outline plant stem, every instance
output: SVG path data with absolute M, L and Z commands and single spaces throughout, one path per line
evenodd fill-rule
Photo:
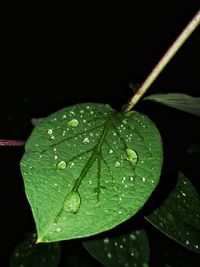
M 4 139 L 0 139 L 0 146 L 24 146 L 25 142 L 24 140 L 12 140 Z
M 198 10 L 198 11 L 181 33 L 167 51 L 150 73 L 139 88 L 138 90 L 132 97 L 129 101 L 125 108 L 125 111 L 128 111 L 132 109 L 137 103 L 149 88 L 165 67 L 180 48 L 183 44 L 189 37 L 192 33 L 198 26 L 200 22 L 200 10 Z

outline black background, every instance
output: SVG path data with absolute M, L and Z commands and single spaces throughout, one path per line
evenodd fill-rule
M 168 4 L 149 8 L 144 3 L 143 7 L 134 6 L 115 6 L 111 7 L 98 5 L 67 7 L 54 10 L 53 6 L 41 10 L 39 7 L 27 7 L 26 11 L 16 12 L 15 7 L 9 7 L 2 22 L 1 41 L 1 57 L 0 124 L 0 138 L 13 139 L 27 139 L 33 127 L 30 122 L 31 117 L 44 117 L 66 106 L 83 102 L 92 102 L 109 103 L 113 108 L 120 110 L 121 106 L 127 102 L 133 92 L 128 87 L 129 81 L 141 83 L 169 46 L 197 11 L 197 5 L 191 4 L 173 7 Z M 19 162 L 23 154 L 23 148 L 8 148 L 2 147 L 0 151 L 1 181 L 1 201 L 2 205 L 1 226 L 2 235 L 1 239 L 4 249 L 2 260 L 8 261 L 9 256 L 17 242 L 23 238 L 23 234 L 34 229 L 34 224 L 29 206 L 25 196 L 22 179 L 19 168 Z M 199 143 L 199 123 L 198 118 L 154 103 L 142 102 L 137 105 L 136 109 L 147 114 L 157 125 L 164 140 L 165 153 L 169 159 L 167 165 L 171 169 L 176 168 L 180 164 L 187 174 L 192 174 L 195 183 L 197 183 L 196 171 L 198 162 L 188 157 L 186 151 L 190 143 Z M 150 88 L 148 94 L 158 92 L 182 92 L 195 96 L 199 96 L 199 79 L 200 73 L 199 63 L 200 31 L 197 29 Z M 190 162 L 197 165 L 189 168 Z

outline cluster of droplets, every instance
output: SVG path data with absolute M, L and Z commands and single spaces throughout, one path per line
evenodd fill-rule
M 32 258 L 36 255 L 41 254 L 41 252 L 37 254 L 37 250 L 40 251 L 44 247 L 39 244 L 36 245 L 36 234 L 33 234 L 32 237 L 31 237 L 26 240 L 20 245 L 15 249 L 14 253 L 11 258 L 13 262 L 16 265 L 16 261 L 18 265 L 17 266 L 22 267 L 26 267 L 28 262 L 31 264 Z M 47 247 L 51 255 L 48 255 L 48 261 L 50 260 L 54 261 L 56 258 L 56 252 L 58 247 L 57 243 L 53 243 L 55 244 L 47 244 L 45 250 L 46 250 Z M 44 251 L 43 252 L 44 256 L 40 258 L 40 262 L 43 266 L 43 263 L 47 262 L 47 257 L 45 257 L 45 254 L 48 252 Z
M 109 238 L 107 237 L 102 240 L 105 255 L 103 261 L 104 263 L 108 262 L 114 266 L 122 266 L 126 267 L 139 266 L 148 267 L 148 266 L 147 262 L 142 262 L 143 259 L 139 258 L 143 256 L 143 251 L 144 249 L 143 244 L 139 244 L 137 239 L 141 240 L 140 239 L 140 234 L 142 233 L 138 230 L 134 232 L 128 235 L 129 234 L 127 234 L 120 237 L 115 237 Z

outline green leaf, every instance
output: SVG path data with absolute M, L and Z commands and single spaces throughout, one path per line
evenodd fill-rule
M 136 230 L 129 233 L 114 237 L 109 237 L 99 238 L 91 240 L 83 241 L 83 245 L 94 258 L 101 262 L 104 266 L 109 267 L 133 266 L 144 267 L 148 267 L 149 257 L 149 245 L 147 236 L 145 230 Z
M 21 162 L 21 169 L 25 184 L 25 189 L 36 223 L 38 238 L 37 242 L 48 242 L 89 236 L 108 230 L 125 221 L 135 214 L 144 204 L 148 199 L 158 183 L 162 162 L 162 147 L 160 135 L 154 124 L 145 116 L 135 111 L 124 113 L 115 112 L 109 105 L 86 103 L 65 108 L 42 120 L 34 129 L 25 147 L 25 154 Z
M 178 93 L 169 93 L 167 94 L 154 94 L 143 98 L 143 100 L 151 100 L 168 106 L 190 113 L 194 115 L 200 116 L 200 97 L 193 97 L 186 94 Z
M 151 214 L 146 217 L 147 220 L 157 228 L 169 237 L 173 239 L 182 245 L 193 251 L 200 253 L 200 197 L 198 193 L 190 181 L 186 178 L 184 174 L 179 173 L 179 177 L 176 185 L 174 189 L 169 196 L 162 205 Z
M 20 244 L 17 246 L 11 256 L 10 262 L 10 266 L 13 267 L 57 267 L 60 259 L 60 244 L 56 243 L 50 244 L 36 244 L 36 234 L 31 234 Z

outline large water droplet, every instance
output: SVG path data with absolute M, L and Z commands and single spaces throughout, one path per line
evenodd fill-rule
M 64 206 L 64 210 L 71 213 L 77 213 L 78 209 L 79 210 L 81 202 L 81 199 L 79 193 L 76 191 L 71 191 L 67 196 L 65 200 Z
M 137 153 L 133 150 L 129 148 L 127 148 L 126 151 L 126 155 L 127 159 L 130 163 L 131 165 L 135 167 L 137 163 L 138 158 Z
M 71 120 L 66 124 L 69 126 L 74 127 L 78 126 L 79 123 L 77 119 L 73 119 Z
M 61 170 L 65 169 L 67 165 L 65 161 L 61 161 L 57 164 L 57 168 Z
M 82 142 L 84 144 L 88 144 L 90 141 L 88 137 L 87 137 L 83 139 Z
M 53 134 L 53 130 L 52 129 L 48 129 L 47 133 L 50 135 L 52 135 Z

